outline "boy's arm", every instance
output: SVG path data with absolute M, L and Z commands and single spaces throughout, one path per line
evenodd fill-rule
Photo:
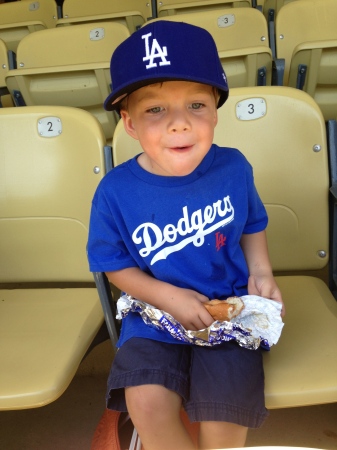
M 266 235 L 265 231 L 251 234 L 243 234 L 241 240 L 241 245 L 245 256 L 249 271 L 248 292 L 251 295 L 258 295 L 262 297 L 271 299 L 282 303 L 282 317 L 285 313 L 285 310 L 280 290 L 277 285 L 273 275 L 270 261 L 268 251 Z
M 202 303 L 208 300 L 207 297 L 192 290 L 180 288 L 168 283 L 154 278 L 136 267 L 131 267 L 124 269 L 106 273 L 109 281 L 123 291 L 140 300 L 148 303 L 157 308 L 165 311 L 170 314 L 188 330 L 199 330 L 210 326 L 214 321 Z

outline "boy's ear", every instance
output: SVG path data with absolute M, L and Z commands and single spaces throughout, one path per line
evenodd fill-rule
M 133 122 L 127 110 L 121 110 L 120 113 L 121 117 L 123 121 L 124 127 L 127 133 L 133 138 L 138 140 L 138 136 L 135 129 L 133 125 Z
M 214 126 L 216 126 L 218 122 L 218 112 L 216 108 L 215 113 L 214 122 Z

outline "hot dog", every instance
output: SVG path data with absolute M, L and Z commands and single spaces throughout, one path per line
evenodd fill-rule
M 221 321 L 229 321 L 234 318 L 240 314 L 244 307 L 244 303 L 240 297 L 230 297 L 225 300 L 218 300 L 216 299 L 203 303 L 205 307 L 210 314 L 214 320 Z

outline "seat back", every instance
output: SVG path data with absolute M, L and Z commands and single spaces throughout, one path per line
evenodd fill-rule
M 324 120 L 318 107 L 311 97 L 302 91 L 284 87 L 256 87 L 231 89 L 229 98 L 224 106 L 218 110 L 219 119 L 215 132 L 214 142 L 219 145 L 238 148 L 244 153 L 253 167 L 257 188 L 268 212 L 269 220 L 267 232 L 270 255 L 274 271 L 303 271 L 320 270 L 327 264 L 329 252 L 328 195 L 329 181 L 327 147 Z M 116 129 L 113 142 L 113 164 L 117 165 L 142 151 L 138 142 L 127 135 L 120 121 Z
M 253 166 L 257 188 L 268 212 L 269 220 L 267 232 L 270 255 L 274 271 L 319 270 L 327 264 L 329 251 L 329 227 L 328 192 L 329 186 L 328 155 L 324 120 L 319 108 L 309 95 L 298 90 L 282 87 L 264 87 L 232 90 L 227 104 L 219 110 L 219 124 L 216 129 L 214 141 L 219 145 L 237 147 L 243 152 Z
M 288 85 L 297 88 L 302 89 L 312 96 L 321 108 L 325 121 L 337 118 L 337 86 L 336 82 L 337 78 L 337 30 L 336 32 L 336 39 L 332 40 L 305 42 L 296 47 L 293 53 L 289 69 L 289 78 Z
M 93 2 L 89 1 L 75 0 L 64 0 L 63 7 L 63 18 L 58 20 L 57 26 L 70 25 L 78 24 L 88 22 L 116 21 L 128 27 L 131 33 L 138 29 L 146 20 L 152 16 L 151 6 L 151 2 L 144 0 L 128 0 L 126 3 L 119 0 L 98 0 Z
M 91 200 L 97 185 L 105 172 L 103 153 L 105 139 L 100 126 L 96 119 L 86 112 L 74 108 L 52 107 L 29 107 L 25 108 L 0 108 L 0 283 L 73 282 L 87 282 L 93 280 L 88 268 L 86 253 L 86 246 Z
M 74 26 L 50 29 L 29 35 L 20 42 L 17 54 L 17 69 L 9 71 L 6 80 L 7 86 L 18 106 L 23 105 L 49 105 L 72 106 L 87 110 L 100 121 L 107 139 L 111 139 L 117 119 L 116 114 L 104 110 L 103 103 L 111 90 L 110 63 L 112 53 L 119 44 L 131 34 L 126 27 L 118 23 L 107 23 L 90 23 Z
M 5 77 L 9 69 L 8 52 L 5 42 L 0 39 L 0 96 L 2 95 L 1 90 L 5 88 L 6 88 L 6 84 Z
M 8 51 L 5 43 L 0 39 L 0 108 L 14 106 L 12 98 L 8 91 L 5 78 L 8 72 L 10 64 L 9 62 Z
M 266 19 L 258 10 L 251 8 L 233 8 L 231 9 L 222 9 L 212 10 L 188 14 L 180 14 L 163 17 L 164 20 L 188 22 L 187 23 L 202 27 L 209 31 L 212 35 L 215 41 L 221 61 L 225 71 L 228 81 L 230 87 L 236 87 L 262 85 L 271 85 L 272 65 L 272 55 L 268 41 L 268 32 Z
M 214 9 L 247 7 L 251 7 L 252 5 L 251 0 L 185 0 L 181 1 L 177 0 L 157 0 L 157 9 L 158 17 L 168 16 L 178 14 L 183 14 L 210 10 Z
M 277 58 L 283 58 L 285 61 L 284 84 L 294 86 L 294 80 L 298 77 L 293 75 L 297 68 L 292 61 L 298 51 L 304 51 L 303 56 L 305 63 L 310 60 L 309 68 L 314 72 L 310 76 L 317 79 L 317 84 L 322 86 L 324 90 L 326 85 L 332 85 L 336 75 L 335 67 L 336 55 L 335 50 L 327 44 L 327 41 L 333 41 L 337 40 L 337 30 L 336 26 L 337 8 L 337 3 L 333 0 L 298 0 L 290 3 L 281 8 L 276 17 L 276 48 Z M 312 42 L 313 54 L 308 56 L 310 48 L 308 42 Z M 320 58 L 316 50 L 322 49 L 323 54 Z M 302 56 L 296 58 L 296 64 L 300 61 Z M 322 61 L 322 68 L 318 67 Z M 290 68 L 292 72 L 290 79 Z
M 6 81 L 6 76 L 11 66 L 9 59 L 8 51 L 5 43 L 0 38 L 0 108 L 6 108 L 14 106 L 13 100 L 7 88 Z
M 8 50 L 16 51 L 18 44 L 27 34 L 47 28 L 52 28 L 56 26 L 57 16 L 57 5 L 55 0 L 43 0 L 41 1 L 19 1 L 7 3 L 1 6 L 0 25 L 0 38 L 6 43 Z
M 264 0 L 263 9 L 263 13 L 267 18 L 269 14 L 271 9 L 273 12 L 275 18 L 281 8 L 287 4 L 293 1 L 298 1 L 296 0 Z

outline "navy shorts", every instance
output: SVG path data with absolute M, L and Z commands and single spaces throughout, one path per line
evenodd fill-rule
M 227 342 L 211 347 L 206 347 L 178 344 L 169 344 L 142 338 L 131 338 L 118 351 L 113 362 L 108 381 L 107 404 L 108 409 L 127 412 L 124 391 L 124 387 L 137 386 L 144 384 L 159 384 L 177 393 L 182 397 L 183 405 L 191 422 L 210 421 L 221 421 L 235 423 L 246 427 L 257 428 L 261 426 L 268 414 L 264 402 L 264 376 L 261 350 L 250 350 L 242 348 L 234 341 Z

